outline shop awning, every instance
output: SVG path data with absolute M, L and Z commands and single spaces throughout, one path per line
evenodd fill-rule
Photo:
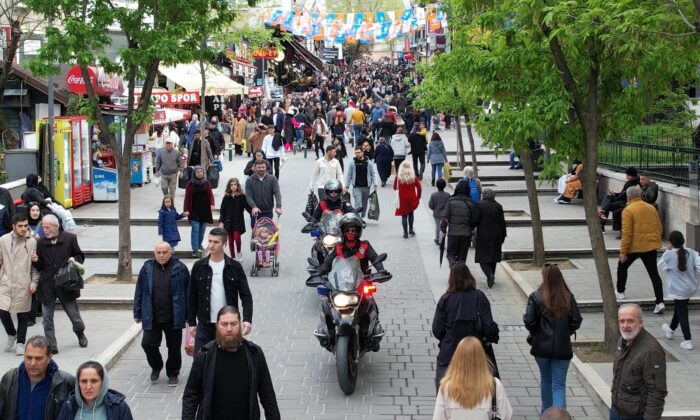
M 283 41 L 284 46 L 293 50 L 296 58 L 312 67 L 316 71 L 324 71 L 324 63 L 299 42 L 293 38 L 288 41 Z
M 222 95 L 226 96 L 231 95 L 242 95 L 248 93 L 248 88 L 232 80 L 222 72 L 216 69 L 213 65 L 205 64 L 206 86 L 205 96 L 209 96 Z M 175 67 L 159 66 L 159 72 L 164 75 L 173 82 L 188 91 L 201 91 L 201 73 L 199 63 L 191 63 L 189 64 L 180 64 Z

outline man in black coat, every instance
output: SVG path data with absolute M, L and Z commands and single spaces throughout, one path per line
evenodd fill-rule
M 480 264 L 482 270 L 486 276 L 489 289 L 494 285 L 496 265 L 501 259 L 502 250 L 501 249 L 507 235 L 503 208 L 500 203 L 495 201 L 495 191 L 488 188 L 483 190 L 482 197 L 482 201 L 478 204 L 480 216 L 478 228 L 478 234 L 476 239 L 475 262 Z
M 53 319 L 57 297 L 72 324 L 73 330 L 77 336 L 80 347 L 87 347 L 88 341 L 84 333 L 85 326 L 80 313 L 77 300 L 80 296 L 80 290 L 66 290 L 56 286 L 54 278 L 60 268 L 74 261 L 82 264 L 84 260 L 84 255 L 81 250 L 75 235 L 68 232 L 59 232 L 59 223 L 56 216 L 49 214 L 42 218 L 42 226 L 46 236 L 38 241 L 36 255 L 32 256 L 35 268 L 41 272 L 37 290 L 38 298 L 42 305 L 44 333 L 50 345 L 52 354 L 57 354 L 58 350 Z
M 412 156 L 414 168 L 419 179 L 422 180 L 425 167 L 425 159 L 427 148 L 427 139 L 424 130 L 426 129 L 424 123 L 419 123 L 419 125 L 414 127 L 408 138 L 411 148 L 410 153 Z
M 219 156 L 225 149 L 225 140 L 223 135 L 218 129 L 218 117 L 212 117 L 210 122 L 209 135 L 210 143 L 212 147 L 212 153 L 216 161 L 221 157 Z
M 227 232 L 222 228 L 218 227 L 211 230 L 209 234 L 208 244 L 209 256 L 199 260 L 192 266 L 188 297 L 187 321 L 189 333 L 195 336 L 195 352 L 216 337 L 216 326 L 215 321 L 217 312 L 223 307 L 228 305 L 238 308 L 239 295 L 242 302 L 243 310 L 243 320 L 242 327 L 244 336 L 248 334 L 252 328 L 253 301 L 245 273 L 239 262 L 225 255 L 224 250 L 227 240 Z
M 183 396 L 182 420 L 206 420 L 231 417 L 253 420 L 259 420 L 261 416 L 258 399 L 264 410 L 266 420 L 276 420 L 281 418 L 271 377 L 262 348 L 249 341 L 244 339 L 239 311 L 234 306 L 225 306 L 217 313 L 216 328 L 216 339 L 205 345 L 195 356 Z

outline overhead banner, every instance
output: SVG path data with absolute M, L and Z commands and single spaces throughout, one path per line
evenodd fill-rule
M 438 10 L 436 6 L 416 7 L 395 11 L 380 11 L 368 13 L 338 13 L 298 12 L 281 9 L 269 9 L 264 12 L 263 19 L 266 25 L 279 28 L 280 30 L 310 39 L 335 43 L 344 43 L 351 44 L 358 43 L 383 42 L 397 39 L 426 27 L 430 32 L 437 32 L 447 27 L 447 18 L 444 12 Z

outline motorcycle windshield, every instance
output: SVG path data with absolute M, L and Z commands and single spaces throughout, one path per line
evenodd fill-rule
M 322 217 L 319 223 L 320 230 L 324 234 L 328 234 L 333 235 L 340 236 L 340 229 L 339 224 L 342 214 L 338 213 L 330 212 L 326 212 Z
M 354 292 L 362 280 L 363 277 L 359 258 L 353 257 L 347 258 L 335 258 L 329 277 L 334 287 L 337 291 Z

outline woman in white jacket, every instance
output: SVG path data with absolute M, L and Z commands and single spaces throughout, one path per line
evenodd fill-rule
M 274 127 L 268 127 L 268 133 L 263 140 L 262 149 L 266 158 L 270 163 L 273 168 L 275 177 L 279 179 L 280 158 L 284 157 L 285 153 L 284 148 L 283 139 L 280 133 L 275 132 Z M 278 139 L 275 141 L 276 135 Z
M 674 313 L 670 326 L 664 322 L 662 329 L 667 339 L 672 339 L 676 329 L 680 324 L 684 339 L 680 344 L 681 349 L 689 350 L 693 349 L 691 334 L 688 317 L 688 306 L 689 300 L 697 291 L 699 287 L 698 274 L 700 274 L 700 257 L 695 250 L 683 247 L 685 241 L 681 232 L 674 231 L 669 234 L 669 249 L 663 254 L 658 263 L 658 267 L 661 271 L 665 271 L 668 284 L 668 297 L 674 299 Z
M 403 127 L 399 127 L 396 133 L 391 137 L 390 146 L 394 153 L 393 157 L 395 170 L 398 172 L 398 169 L 401 163 L 405 160 L 406 156 L 410 153 L 410 144 L 405 134 L 405 131 Z
M 453 356 L 446 374 L 441 381 L 433 416 L 433 420 L 489 420 L 493 418 L 493 407 L 501 420 L 510 420 L 512 416 L 512 408 L 501 381 L 493 376 L 481 343 L 476 337 L 467 337 L 461 340 Z M 495 389 L 495 400 L 493 397 Z

